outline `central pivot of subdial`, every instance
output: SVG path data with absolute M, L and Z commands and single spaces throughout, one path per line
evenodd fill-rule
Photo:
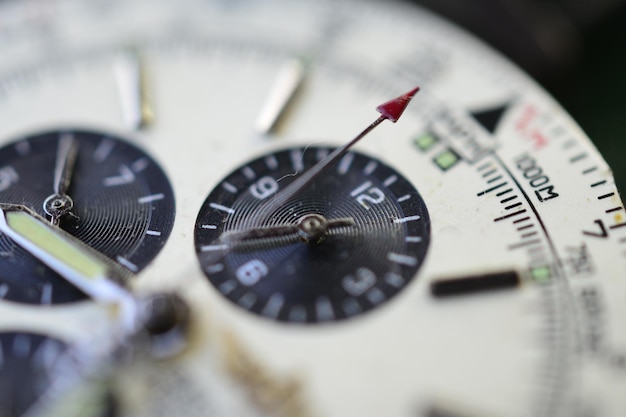
M 304 242 L 318 244 L 322 242 L 331 228 L 336 227 L 351 226 L 355 224 L 354 220 L 351 218 L 346 218 L 331 220 L 327 220 L 323 215 L 317 214 L 309 214 L 302 217 L 298 222 L 298 227 L 300 236 Z
M 59 219 L 67 214 L 71 214 L 74 206 L 74 203 L 71 197 L 67 195 L 53 194 L 46 198 L 43 205 L 44 212 L 53 219 Z
M 271 240 L 282 241 L 286 243 L 292 243 L 297 239 L 308 244 L 321 244 L 325 239 L 329 233 L 332 233 L 341 228 L 349 227 L 355 225 L 355 220 L 351 217 L 332 219 L 327 219 L 324 215 L 315 213 L 309 213 L 301 216 L 296 223 L 275 224 L 270 226 L 263 226 L 250 228 L 242 231 L 229 231 L 224 233 L 221 239 L 225 242 L 234 250 L 240 251 L 250 247 L 257 248 L 261 245 L 266 244 Z

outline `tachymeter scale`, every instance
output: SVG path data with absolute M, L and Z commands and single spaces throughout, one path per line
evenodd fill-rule
M 219 292 L 238 305 L 259 315 L 280 321 L 309 323 L 344 319 L 358 315 L 379 306 L 402 290 L 415 276 L 425 257 L 429 245 L 430 223 L 426 205 L 416 189 L 398 172 L 381 162 L 357 152 L 350 152 L 334 166 L 282 206 L 265 216 L 259 216 L 261 208 L 303 171 L 317 163 L 333 149 L 323 147 L 287 149 L 261 157 L 232 172 L 210 194 L 200 210 L 195 229 L 195 247 L 202 269 Z
M 98 251 L 134 272 L 140 271 L 155 257 L 167 239 L 173 226 L 175 211 L 173 191 L 165 174 L 152 158 L 140 149 L 115 136 L 84 130 L 65 130 L 41 133 L 11 143 L 0 149 L 0 202 L 25 205 L 52 221 L 49 208 L 55 204 L 61 205 L 69 200 L 52 198 L 58 190 L 61 176 L 66 178 L 63 193 L 70 196 L 71 206 L 58 220 L 59 226 Z M 7 300 L 36 304 L 63 303 L 82 299 L 85 295 L 4 236 L 0 236 L 0 297 Z M 63 147 L 71 142 L 72 152 L 65 152 Z M 61 175 L 62 167 L 67 167 L 69 173 Z

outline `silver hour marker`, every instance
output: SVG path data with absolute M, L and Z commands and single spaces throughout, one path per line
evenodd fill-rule
M 262 312 L 262 314 L 268 317 L 272 317 L 274 318 L 278 317 L 279 313 L 283 306 L 285 300 L 283 295 L 279 293 L 274 293 L 269 299 L 266 304 Z
M 137 272 L 138 271 L 138 267 L 127 259 L 121 256 L 116 256 L 116 261 L 125 267 L 133 272 Z
M 104 162 L 108 157 L 115 146 L 115 142 L 111 139 L 105 138 L 98 145 L 93 154 L 93 159 L 98 163 Z
M 261 135 L 266 135 L 275 133 L 290 106 L 293 102 L 294 98 L 304 82 L 309 72 L 309 66 L 307 62 L 304 58 L 296 58 L 286 61 L 280 69 L 267 99 L 263 105 L 262 109 L 256 122 L 256 132 Z
M 215 203 L 210 203 L 210 207 L 216 210 L 225 212 L 229 214 L 231 214 L 235 213 L 235 210 L 229 207 L 227 207 L 223 205 Z
M 320 321 L 325 321 L 332 320 L 335 316 L 332 304 L 331 304 L 329 299 L 326 297 L 319 297 L 316 301 L 316 309 L 317 319 Z
M 15 146 L 15 148 L 18 154 L 23 157 L 29 154 L 31 149 L 30 147 L 30 143 L 27 141 L 19 141 Z
M 225 180 L 222 184 L 222 187 L 227 191 L 230 193 L 234 194 L 237 193 L 238 189 L 232 184 L 226 181 Z
M 306 308 L 300 305 L 295 305 L 297 306 L 292 307 L 290 311 L 289 316 L 290 321 L 297 322 L 305 322 L 307 318 L 307 313 Z
M 415 257 L 396 253 L 390 252 L 387 257 L 388 260 L 395 263 L 408 266 L 413 266 L 417 265 L 418 261 Z
M 402 223 L 419 220 L 421 217 L 418 215 L 413 215 L 415 216 L 410 216 L 403 218 L 395 219 L 394 222 L 395 223 L 399 224 Z
M 225 267 L 223 263 L 218 263 L 216 264 L 207 266 L 205 269 L 206 273 L 211 274 L 219 273 L 225 269 Z
M 156 194 L 155 194 L 142 197 L 138 199 L 138 203 L 143 204 L 148 203 L 156 201 L 161 200 L 164 198 L 164 194 L 160 193 Z
M 25 335 L 20 335 L 15 336 L 13 343 L 12 349 L 13 353 L 16 357 L 26 357 L 30 353 L 31 345 L 31 341 L 29 337 Z
M 265 162 L 267 167 L 272 170 L 276 170 L 278 167 L 278 162 L 275 156 L 271 155 L 265 158 Z
M 217 244 L 215 245 L 206 245 L 201 247 L 201 251 L 204 252 L 223 251 L 227 250 L 230 246 L 226 244 Z
M 349 170 L 352 163 L 354 159 L 354 154 L 350 153 L 347 153 L 340 161 L 339 163 L 338 172 L 340 175 L 345 175 Z
M 147 93 L 147 81 L 145 65 L 144 61 L 136 50 L 130 49 L 119 55 L 115 62 L 115 72 L 118 86 L 123 117 L 127 126 L 134 130 L 138 130 L 143 129 L 149 126 L 153 120 L 153 109 Z
M 52 284 L 48 283 L 47 283 L 43 286 L 42 293 L 40 300 L 41 304 L 44 305 L 50 304 L 52 300 L 53 288 Z

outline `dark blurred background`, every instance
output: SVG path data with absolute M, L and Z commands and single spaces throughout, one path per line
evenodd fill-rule
M 613 170 L 620 193 L 626 192 L 626 163 L 622 162 L 626 154 L 626 0 L 411 0 L 431 9 L 457 23 L 479 36 L 517 63 L 545 87 L 568 111 L 592 139 Z

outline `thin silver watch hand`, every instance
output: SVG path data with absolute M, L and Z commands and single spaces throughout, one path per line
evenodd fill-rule
M 419 90 L 418 86 L 405 94 L 379 105 L 376 109 L 381 115 L 355 137 L 341 147 L 335 150 L 311 168 L 303 173 L 295 180 L 272 198 L 255 213 L 256 225 L 244 230 L 240 231 L 218 244 L 207 246 L 207 256 L 216 256 L 223 257 L 238 246 L 238 242 L 253 239 L 262 227 L 261 225 L 269 218 L 274 211 L 282 206 L 296 194 L 304 189 L 331 165 L 335 163 L 354 145 L 384 121 L 389 120 L 395 123 L 401 116 L 414 96 Z
M 70 185 L 78 150 L 78 143 L 71 133 L 63 133 L 59 139 L 54 172 L 53 193 L 44 200 L 44 211 L 50 216 L 51 224 L 58 225 L 61 217 L 71 212 L 73 208 L 73 201 L 67 193 Z

